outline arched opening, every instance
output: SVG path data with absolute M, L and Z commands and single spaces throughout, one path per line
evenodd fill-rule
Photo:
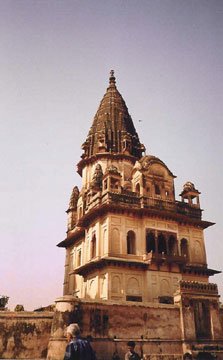
M 170 235 L 170 236 L 168 240 L 169 255 L 176 255 L 178 254 L 177 243 L 176 239 L 174 235 Z
M 115 178 L 111 178 L 110 182 L 111 186 L 110 184 L 111 188 L 111 192 L 113 190 L 118 190 L 119 188 L 119 180 Z
M 127 237 L 127 254 L 136 254 L 136 242 L 135 235 L 134 231 L 130 230 L 129 232 L 128 230 Z
M 159 185 L 155 184 L 155 193 L 156 195 L 160 195 L 161 193 Z
M 170 290 L 170 282 L 168 280 L 164 279 L 162 279 L 160 283 L 160 290 L 161 296 L 167 296 L 171 295 Z
M 162 253 L 166 254 L 167 252 L 166 241 L 165 237 L 161 232 L 158 236 L 158 253 L 162 254 L 160 253 Z
M 146 234 L 146 252 L 148 253 L 152 251 L 153 252 L 157 251 L 156 250 L 155 243 L 155 236 L 154 232 L 151 231 Z
M 133 301 L 140 302 L 142 301 L 141 290 L 140 285 L 138 279 L 132 277 L 128 279 L 126 290 L 126 300 L 129 301 Z
M 189 257 L 188 243 L 187 239 L 183 238 L 182 240 L 181 238 L 180 246 L 181 256 L 184 256 L 187 260 Z
M 96 256 L 96 238 L 95 234 L 94 234 L 91 241 L 91 258 L 97 257 Z

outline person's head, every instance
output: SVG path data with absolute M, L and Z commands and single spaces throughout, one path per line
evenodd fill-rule
M 133 341 L 129 341 L 127 344 L 128 349 L 130 352 L 134 352 L 135 344 L 135 342 Z
M 80 329 L 77 323 L 73 323 L 69 325 L 66 330 L 66 335 L 69 342 L 72 338 L 78 337 L 76 336 L 80 335 Z

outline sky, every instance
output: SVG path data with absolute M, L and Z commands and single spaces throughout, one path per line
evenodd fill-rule
M 0 186 L 0 234 L 1 238 L 0 255 L 0 295 L 10 296 L 8 307 L 13 310 L 16 304 L 23 304 L 26 310 L 31 310 L 54 303 L 55 299 L 62 296 L 65 250 L 55 246 L 66 237 L 66 211 L 73 186 L 81 184 L 81 178 L 76 172 L 76 167 L 81 155 L 81 145 L 85 140 L 95 114 L 108 85 L 109 71 L 114 68 L 118 88 L 128 107 L 141 141 L 146 146 L 147 152 L 160 158 L 176 176 L 175 185 L 177 200 L 185 181 L 192 181 L 201 193 L 200 200 L 204 219 L 217 224 L 205 230 L 205 241 L 209 268 L 223 270 L 223 185 L 222 157 L 223 153 L 223 127 L 222 123 L 223 101 L 223 2 L 219 0 L 93 0 L 52 0 L 1 0 L 0 5 L 0 160 L 1 167 Z M 223 295 L 223 274 L 210 277 L 210 281 L 218 284 L 220 294 Z

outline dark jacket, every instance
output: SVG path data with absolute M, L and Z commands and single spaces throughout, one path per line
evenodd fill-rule
M 87 340 L 79 338 L 78 338 L 71 340 L 69 344 L 67 345 L 65 354 L 64 359 L 65 360 L 97 360 L 94 352 L 90 344 Z
M 134 351 L 132 352 L 128 351 L 125 355 L 125 360 L 140 360 L 140 356 Z

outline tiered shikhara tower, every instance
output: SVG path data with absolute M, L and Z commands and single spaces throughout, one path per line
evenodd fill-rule
M 76 186 L 72 193 L 68 210 L 68 225 L 67 238 L 58 245 L 66 248 L 67 254 L 65 269 L 64 294 L 74 295 L 81 299 L 127 301 L 144 302 L 173 302 L 173 295 L 178 288 L 180 280 L 208 282 L 208 277 L 216 272 L 207 268 L 203 230 L 214 223 L 202 220 L 199 199 L 199 193 L 191 182 L 186 183 L 181 194 L 182 202 L 175 199 L 174 176 L 163 161 L 152 155 L 143 155 L 145 148 L 140 141 L 127 107 L 117 88 L 113 70 L 111 73 L 108 89 L 101 102 L 86 140 L 82 146 L 83 150 L 82 160 L 78 164 L 78 172 L 82 177 L 82 185 L 80 192 Z
M 81 189 L 74 188 L 71 196 L 68 211 L 68 223 L 67 238 L 57 246 L 66 248 L 66 255 L 64 289 L 64 299 L 75 299 L 79 302 L 115 305 L 117 310 L 121 306 L 142 306 L 147 307 L 160 306 L 160 311 L 166 307 L 180 306 L 179 337 L 187 348 L 191 350 L 196 341 L 215 341 L 223 337 L 218 317 L 219 306 L 217 286 L 209 283 L 209 276 L 218 272 L 207 267 L 203 230 L 214 224 L 203 220 L 199 199 L 200 193 L 190 181 L 185 184 L 181 193 L 181 201 L 175 200 L 174 175 L 163 161 L 152 155 L 144 155 L 145 147 L 141 144 L 125 102 L 117 89 L 113 70 L 111 72 L 108 88 L 99 106 L 86 140 L 82 146 L 83 154 L 77 166 L 79 175 L 83 178 Z M 88 330 L 95 329 L 94 319 Z M 109 322 L 108 317 L 96 321 Z M 141 338 L 149 336 L 146 329 Z M 135 338 L 140 338 L 139 334 L 135 330 Z M 144 315 L 143 322 L 148 315 Z M 163 333 L 158 338 L 162 338 Z

